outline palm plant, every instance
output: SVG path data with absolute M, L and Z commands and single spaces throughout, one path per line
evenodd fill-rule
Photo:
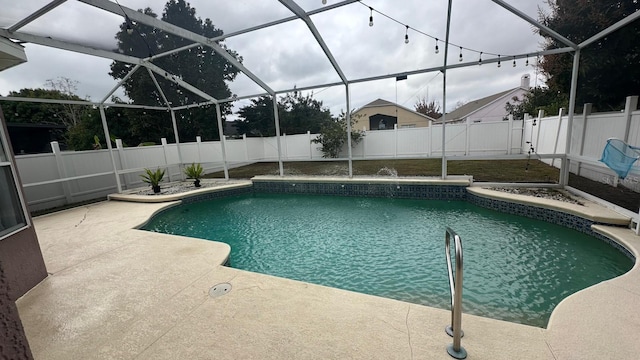
M 145 168 L 145 174 L 140 175 L 143 182 L 150 184 L 155 194 L 160 192 L 160 187 L 159 183 L 162 181 L 165 174 L 165 170 L 159 168 L 154 171 Z
M 197 164 L 193 163 L 192 164 L 186 167 L 185 166 L 184 172 L 188 179 L 194 179 L 194 183 L 195 187 L 200 187 L 200 180 L 202 177 L 203 173 L 203 169 L 201 165 L 202 164 L 197 163 Z

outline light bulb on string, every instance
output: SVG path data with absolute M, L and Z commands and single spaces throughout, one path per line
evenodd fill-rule
M 462 62 L 463 61 L 462 48 L 463 47 L 460 47 L 459 62 Z
M 483 52 L 480 52 L 479 56 L 478 65 L 482 65 L 482 56 Z
M 513 60 L 513 65 L 511 66 L 516 67 L 516 59 L 514 55 Z
M 125 18 L 126 27 L 126 31 L 129 35 L 133 34 L 133 31 L 132 22 L 127 15 Z
M 498 55 L 498 59 L 497 66 L 498 68 L 501 67 L 501 60 L 500 55 Z
M 529 55 L 527 53 L 526 63 L 525 61 L 525 66 L 529 66 L 529 58 L 528 60 Z
M 322 0 L 322 4 L 325 5 L 327 4 L 327 0 Z
M 436 37 L 435 42 L 436 42 L 435 49 L 435 54 L 438 54 L 439 53 L 438 40 Z
M 374 24 L 373 19 L 372 13 L 373 15 L 373 8 L 369 7 L 370 10 L 369 25 L 371 28 Z
M 409 27 L 408 25 L 404 25 L 406 26 L 405 39 L 404 41 L 406 45 L 407 44 L 409 43 L 408 31 Z

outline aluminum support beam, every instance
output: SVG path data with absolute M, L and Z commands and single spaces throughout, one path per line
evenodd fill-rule
M 452 6 L 452 0 L 448 0 L 447 20 L 446 25 L 445 45 L 444 50 L 444 60 L 442 69 L 443 79 L 443 99 L 442 134 L 442 146 L 441 169 L 441 176 L 443 180 L 447 177 L 446 147 L 446 139 L 445 135 L 446 123 L 446 79 L 447 63 L 449 43 L 450 29 Z
M 281 142 L 280 135 L 281 137 L 280 129 L 279 114 L 277 100 L 276 95 L 272 95 L 273 105 L 276 136 L 278 154 L 279 172 L 280 176 L 284 176 L 284 172 L 282 159 Z
M 122 187 L 121 183 L 120 178 L 116 164 L 112 146 L 111 145 L 111 141 L 107 123 L 106 116 L 103 105 L 100 105 L 99 108 L 106 144 L 109 151 L 110 156 L 114 173 L 117 186 L 118 193 L 122 193 Z
M 220 105 L 215 103 L 216 110 L 217 122 L 220 140 L 221 145 L 221 149 L 223 160 L 223 164 L 225 179 L 229 180 L 228 164 L 227 160 L 226 151 L 226 140 L 224 135 Z
M 304 10 L 296 3 L 292 0 L 278 0 L 282 4 L 295 14 L 302 20 L 303 20 L 313 35 L 319 45 L 329 60 L 331 64 L 337 73 L 344 84 L 348 84 L 348 80 L 335 59 L 313 22 Z
M 183 165 L 183 160 L 181 152 L 179 137 L 178 132 L 177 123 L 175 115 L 175 111 L 171 110 L 170 110 L 172 125 L 177 148 L 180 173 L 181 179 L 184 180 Z
M 109 107 L 132 108 L 137 109 L 156 110 L 160 110 L 164 111 L 169 109 L 165 107 L 132 104 L 118 103 L 104 103 L 85 101 L 70 100 L 50 99 L 31 98 L 17 97 L 4 97 L 0 96 L 0 101 L 32 102 L 37 103 L 69 104 L 72 105 L 93 106 L 97 106 L 104 105 L 105 107 Z
M 507 55 L 500 57 L 483 59 L 482 63 L 483 65 L 493 63 L 497 63 L 499 60 L 503 62 L 515 59 L 521 59 L 541 55 L 560 54 L 574 51 L 574 48 L 567 47 L 539 52 L 515 55 Z M 384 75 L 368 77 L 350 80 L 349 83 L 351 84 L 393 78 L 401 76 L 407 76 L 420 74 L 443 70 L 443 66 L 434 67 L 428 68 L 405 72 L 396 73 Z M 474 66 L 478 66 L 478 61 L 472 61 L 470 62 L 466 62 L 447 65 L 447 69 L 453 69 Z M 316 87 L 325 87 L 333 84 L 328 84 L 326 85 L 319 85 Z
M 148 73 L 160 94 L 163 100 L 169 109 L 172 110 L 171 107 L 171 105 L 165 95 L 156 78 L 153 72 L 148 68 L 146 68 L 148 72 Z
M 349 178 L 353 178 L 353 171 L 352 148 L 352 139 L 351 134 L 352 130 L 350 120 L 351 122 L 350 95 L 349 84 L 347 83 L 345 84 L 346 100 L 346 116 L 345 114 L 347 125 L 347 135 L 348 157 L 348 170 Z
M 165 32 L 170 33 L 188 40 L 200 43 L 213 49 L 219 55 L 223 57 L 269 93 L 275 93 L 270 87 L 245 67 L 235 58 L 229 54 L 226 50 L 210 39 L 177 26 L 152 17 L 131 9 L 106 0 L 77 0 L 79 1 L 114 14 L 127 17 L 132 20 L 156 28 Z
M 8 31 L 12 33 L 23 27 L 42 16 L 49 12 L 66 1 L 67 0 L 54 0 L 49 3 L 38 10 L 32 13 L 12 26 L 8 28 Z
M 634 21 L 640 18 L 640 11 L 637 11 L 632 14 L 613 24 L 607 28 L 602 31 L 579 44 L 578 45 L 581 49 L 602 38 L 612 33 Z
M 221 41 L 231 37 L 237 36 L 280 24 L 299 19 L 299 16 L 291 16 L 286 18 L 251 27 L 221 35 L 210 39 L 212 41 Z M 347 0 L 341 2 L 329 5 L 305 13 L 309 16 L 313 15 L 337 8 L 359 1 L 360 0 Z M 151 60 L 170 55 L 174 53 L 183 51 L 201 45 L 200 43 L 196 43 L 188 45 L 173 50 L 157 54 L 148 59 Z
M 578 76 L 580 53 L 580 48 L 573 54 L 573 62 L 571 83 L 569 105 L 567 127 L 565 146 L 565 155 L 570 153 L 571 145 L 572 126 L 575 110 L 575 103 L 576 97 Z M 560 175 L 560 183 L 563 187 L 568 185 L 570 161 L 566 156 L 562 159 Z
M 100 103 L 104 103 L 121 85 L 125 82 L 139 69 L 141 65 L 140 64 L 136 64 L 125 76 L 125 77 L 118 82 L 116 86 L 111 89 L 104 97 L 100 102 Z
M 184 88 L 189 91 L 205 99 L 213 102 L 218 104 L 218 100 L 210 95 L 192 85 L 173 75 L 172 75 L 165 70 L 153 64 L 147 62 L 142 64 L 144 66 L 152 71 L 168 80 L 176 83 Z
M 547 33 L 554 38 L 559 41 L 566 45 L 571 47 L 576 50 L 578 49 L 578 45 L 574 43 L 565 37 L 548 27 L 540 23 L 523 12 L 517 9 L 511 5 L 502 0 L 492 0 L 493 2 L 526 21 L 535 27 Z
M 0 29 L 0 35 L 10 39 L 14 39 L 29 43 L 31 43 L 60 49 L 80 53 L 114 60 L 126 63 L 134 64 L 138 64 L 142 63 L 142 60 L 138 58 L 109 51 L 93 48 L 63 41 L 51 39 L 51 38 L 19 32 L 12 33 L 4 29 Z

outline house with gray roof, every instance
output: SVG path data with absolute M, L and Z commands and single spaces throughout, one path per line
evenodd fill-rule
M 474 123 L 492 121 L 500 121 L 506 119 L 509 115 L 505 109 L 505 105 L 509 102 L 513 103 L 515 98 L 522 100 L 525 94 L 529 92 L 530 86 L 530 77 L 528 73 L 521 77 L 521 82 L 520 86 L 479 99 L 471 101 L 465 104 L 451 112 L 446 114 L 446 121 L 454 123 L 467 122 Z M 442 123 L 442 116 L 439 120 Z

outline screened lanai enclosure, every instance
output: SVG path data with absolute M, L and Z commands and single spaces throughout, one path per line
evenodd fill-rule
M 5 0 L 0 17 L 0 39 L 13 64 L 26 63 L 1 72 L 0 91 L 13 90 L 12 96 L 0 96 L 0 103 L 6 109 L 11 103 L 18 107 L 6 117 L 29 116 L 20 104 L 37 103 L 90 109 L 100 121 L 98 148 L 82 166 L 62 158 L 81 158 L 85 152 L 68 153 L 52 142 L 54 162 L 29 155 L 18 158 L 18 163 L 32 161 L 22 176 L 27 190 L 57 186 L 88 179 L 107 190 L 115 177 L 117 192 L 140 183 L 137 175 L 145 168 L 160 167 L 175 168 L 170 179 L 180 178 L 183 165 L 200 162 L 209 170 L 222 170 L 228 180 L 230 167 L 258 162 L 277 161 L 279 175 L 284 176 L 284 162 L 329 160 L 347 164 L 346 176 L 354 177 L 353 160 L 364 160 L 441 159 L 439 178 L 474 174 L 452 174 L 447 166 L 452 160 L 537 159 L 561 169 L 556 186 L 567 186 L 569 170 L 618 179 L 597 160 L 608 136 L 638 145 L 640 124 L 636 97 L 630 96 L 624 111 L 608 115 L 615 126 L 602 125 L 609 133 L 594 127 L 587 103 L 579 117 L 576 113 L 576 98 L 581 52 L 640 17 L 637 11 L 579 43 L 538 21 L 539 10 L 545 11 L 543 2 L 497 0 L 476 2 L 472 5 L 456 1 L 414 2 L 289 0 L 269 1 L 172 1 L 162 4 L 138 0 L 31 1 L 18 4 Z M 560 54 L 573 65 L 569 106 L 558 114 L 529 114 L 520 120 L 506 115 L 475 120 L 454 118 L 455 110 L 497 94 L 512 96 L 506 89 L 526 89 L 543 84 L 536 65 L 545 55 Z M 280 107 L 278 100 L 288 96 L 317 100 L 334 119 L 342 118 L 347 139 L 335 158 L 327 159 L 316 141 L 318 131 L 282 131 L 281 122 L 287 105 Z M 141 148 L 128 146 L 120 138 L 125 111 L 142 135 L 152 121 L 160 122 L 173 136 L 161 140 L 162 145 Z M 10 85 L 18 79 L 29 88 L 37 88 L 54 78 L 78 81 L 50 81 L 53 89 L 91 95 L 55 99 L 22 94 Z M 232 134 L 225 123 L 243 118 L 250 108 L 256 110 L 269 131 Z M 440 117 L 419 114 L 412 108 L 417 97 L 437 103 L 444 114 Z M 60 176 L 54 179 L 29 173 L 50 165 Z M 549 37 L 559 46 L 541 51 L 540 33 Z M 392 165 L 380 167 L 392 175 Z M 76 191 L 89 194 L 92 190 L 82 187 Z M 477 107 L 488 110 L 488 102 Z M 365 136 L 354 140 L 354 132 Z

